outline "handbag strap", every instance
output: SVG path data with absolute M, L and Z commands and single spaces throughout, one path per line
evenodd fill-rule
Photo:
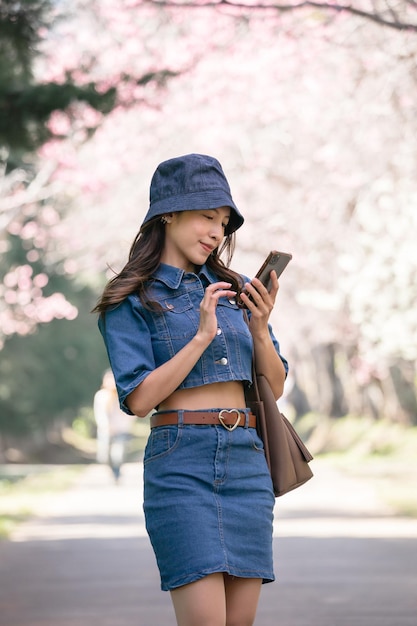
M 257 378 L 255 362 L 255 356 L 254 345 L 252 345 L 252 388 L 253 386 L 252 393 L 255 401 L 259 402 L 261 401 L 260 396 Z M 246 309 L 244 309 L 243 314 L 245 321 L 249 328 L 249 317 Z

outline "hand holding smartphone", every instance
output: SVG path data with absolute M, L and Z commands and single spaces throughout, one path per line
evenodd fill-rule
M 292 258 L 292 254 L 273 250 L 269 254 L 256 275 L 256 278 L 258 278 L 269 292 L 271 286 L 270 272 L 274 269 L 278 278 L 282 273 Z M 246 308 L 246 306 L 240 299 L 238 302 L 238 306 L 242 308 Z

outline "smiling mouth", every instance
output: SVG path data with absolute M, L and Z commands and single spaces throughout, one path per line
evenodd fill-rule
M 211 253 L 214 249 L 213 247 L 209 245 L 204 243 L 205 242 L 200 242 L 200 243 L 204 250 L 205 250 L 209 253 Z

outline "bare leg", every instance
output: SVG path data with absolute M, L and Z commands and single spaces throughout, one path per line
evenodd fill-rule
M 237 578 L 221 573 L 215 573 L 195 582 L 181 587 L 171 591 L 171 596 L 173 603 L 178 626 L 252 626 L 254 621 L 262 583 L 261 579 L 253 579 Z
M 171 591 L 171 596 L 176 616 L 178 626 L 225 626 L 226 622 L 226 606 L 225 589 L 223 573 L 216 573 L 207 576 L 197 581 L 178 588 Z
M 226 626 L 252 626 L 255 619 L 262 583 L 262 579 L 240 578 L 234 577 L 224 574 L 226 595 Z

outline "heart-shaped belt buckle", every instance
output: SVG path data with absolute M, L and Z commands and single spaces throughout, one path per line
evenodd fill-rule
M 218 418 L 219 417 L 220 422 L 224 428 L 231 432 L 232 431 L 238 426 L 240 422 L 241 416 L 240 412 L 236 409 L 234 409 L 228 410 L 224 409 L 219 412 Z M 236 413 L 237 417 L 235 423 L 231 425 L 227 425 L 224 420 L 225 420 L 225 416 L 222 414 L 233 414 L 231 413 Z

